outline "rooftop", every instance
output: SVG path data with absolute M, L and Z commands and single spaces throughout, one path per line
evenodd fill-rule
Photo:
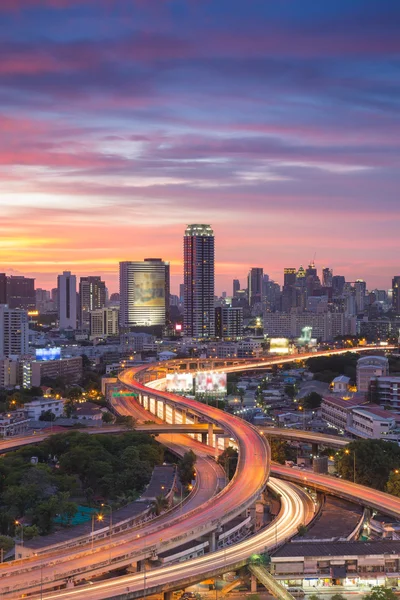
M 273 558 L 320 557 L 332 556 L 332 557 L 357 556 L 380 555 L 389 554 L 400 555 L 400 541 L 386 540 L 388 541 L 350 542 L 310 542 L 302 544 L 294 542 L 290 542 L 277 550 L 273 555 Z

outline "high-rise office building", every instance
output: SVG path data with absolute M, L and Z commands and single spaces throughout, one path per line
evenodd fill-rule
M 186 227 L 184 238 L 184 330 L 186 335 L 192 337 L 200 339 L 208 339 L 214 337 L 215 333 L 214 288 L 214 263 L 215 259 L 214 250 L 214 235 L 210 225 L 202 224 L 193 224 Z
M 159 258 L 147 258 L 143 261 L 125 261 L 120 263 L 120 327 L 126 330 L 133 328 L 152 327 L 164 327 L 169 319 L 170 271 L 170 264 Z
M 394 276 L 392 282 L 392 307 L 394 311 L 397 315 L 400 315 L 400 275 L 398 276 Z
M 80 304 L 79 309 L 79 313 L 80 327 L 85 330 L 89 330 L 90 326 L 90 319 L 89 312 L 99 309 L 104 308 L 106 304 L 106 286 L 99 276 L 89 276 L 85 277 L 81 277 L 79 285 L 79 300 Z
M 0 357 L 7 357 L 11 355 L 24 355 L 28 353 L 29 345 L 29 325 L 27 312 L 22 309 L 12 309 L 3 304 L 0 307 Z
M 290 312 L 292 308 L 296 307 L 297 303 L 298 291 L 296 287 L 297 277 L 297 272 L 296 268 L 284 268 L 284 284 L 282 290 L 282 312 Z
M 240 281 L 237 279 L 233 279 L 233 297 L 236 297 L 237 293 L 241 288 L 240 287 Z
M 7 279 L 7 304 L 11 309 L 18 308 L 25 310 L 33 310 L 36 308 L 35 281 L 33 278 L 27 278 L 23 276 L 9 276 Z
M 335 275 L 332 278 L 332 288 L 333 296 L 340 296 L 343 294 L 345 285 L 345 276 Z
M 232 307 L 225 306 L 223 307 L 215 307 L 215 336 L 222 339 L 236 339 L 242 337 L 243 333 L 243 309 L 240 307 Z
M 363 312 L 365 308 L 366 288 L 366 284 L 364 280 L 359 279 L 354 283 L 355 293 L 356 314 L 359 314 Z
M 89 330 L 91 339 L 98 338 L 104 338 L 112 336 L 117 336 L 119 333 L 119 307 L 108 307 L 94 310 L 89 312 Z
M 322 286 L 325 287 L 332 287 L 332 283 L 333 273 L 332 269 L 328 268 L 323 268 L 322 273 Z
M 71 328 L 75 330 L 77 326 L 77 301 L 76 276 L 71 274 L 69 271 L 65 271 L 60 275 L 58 277 L 58 305 L 59 325 L 60 329 Z
M 5 273 L 0 273 L 0 304 L 7 304 L 7 277 Z
M 262 303 L 263 297 L 263 268 L 251 268 L 248 275 L 248 300 L 250 307 L 254 306 L 255 304 Z

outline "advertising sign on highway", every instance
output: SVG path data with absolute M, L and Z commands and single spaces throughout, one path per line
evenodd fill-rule
M 166 387 L 167 391 L 174 392 L 190 392 L 193 388 L 193 375 L 190 373 L 174 373 L 166 375 Z
M 226 373 L 222 372 L 214 373 L 216 372 L 198 372 L 196 375 L 196 394 L 212 394 L 225 395 L 227 391 L 227 377 Z

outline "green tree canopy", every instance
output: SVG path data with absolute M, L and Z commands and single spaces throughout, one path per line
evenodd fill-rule
M 397 596 L 390 588 L 382 586 L 377 586 L 372 588 L 371 592 L 363 597 L 366 600 L 396 600 Z
M 341 477 L 352 481 L 354 477 L 354 463 L 355 467 L 356 482 L 377 489 L 383 490 L 387 485 L 391 471 L 395 471 L 400 466 L 400 449 L 398 445 L 392 442 L 381 440 L 357 440 L 352 442 L 344 449 L 335 455 L 335 463 L 337 471 Z
M 187 451 L 179 461 L 178 464 L 178 475 L 181 483 L 186 486 L 189 485 L 194 478 L 195 474 L 195 470 L 196 456 L 192 450 Z

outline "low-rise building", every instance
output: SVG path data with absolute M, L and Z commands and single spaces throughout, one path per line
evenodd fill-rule
M 68 383 L 74 383 L 78 381 L 82 378 L 82 359 L 81 355 L 76 357 L 64 358 L 57 360 L 35 361 L 37 360 L 31 361 L 31 386 L 41 386 L 43 378 L 55 379 L 59 377 L 65 377 Z
M 24 404 L 24 408 L 29 419 L 39 420 L 41 415 L 46 412 L 50 411 L 54 414 L 56 418 L 62 416 L 64 411 L 64 399 L 38 397 L 33 399 L 28 403 Z
M 355 394 L 351 397 L 340 397 L 329 395 L 324 396 L 321 405 L 321 416 L 323 420 L 327 422 L 330 426 L 335 428 L 342 432 L 346 431 L 348 426 L 351 421 L 351 412 L 353 408 L 367 403 L 367 401 L 363 395 Z
M 347 432 L 357 437 L 368 439 L 383 439 L 397 441 L 400 437 L 400 431 L 397 427 L 395 415 L 388 411 L 374 405 L 367 405 L 363 407 L 356 407 L 352 409 L 351 414 L 350 421 L 347 426 Z
M 346 590 L 353 588 L 355 592 L 360 585 L 375 586 L 398 586 L 400 569 L 400 541 L 338 542 L 313 542 L 309 541 L 305 543 L 294 542 L 286 544 L 275 552 L 271 559 L 271 572 L 275 578 L 288 588 L 295 587 L 303 587 L 305 591 L 317 593 L 326 586 L 346 586 Z
M 83 402 L 85 403 L 77 404 L 75 412 L 74 417 L 81 421 L 85 421 L 89 420 L 94 421 L 102 421 L 103 410 L 97 405 L 93 403 L 89 402 Z
M 28 418 L 25 410 L 18 410 L 7 413 L 0 413 L 0 437 L 11 437 L 11 436 L 23 434 L 28 428 L 29 419 Z
M 377 402 L 382 405 L 387 405 L 393 408 L 400 408 L 400 376 L 383 376 L 370 379 L 370 398 L 375 402 Z
M 387 376 L 389 372 L 389 363 L 387 358 L 383 356 L 364 356 L 357 361 L 357 388 L 359 392 L 368 392 L 371 379 L 376 377 Z
M 334 393 L 337 393 L 345 395 L 348 391 L 350 383 L 350 378 L 346 376 L 342 375 L 341 375 L 332 380 L 331 386 Z

